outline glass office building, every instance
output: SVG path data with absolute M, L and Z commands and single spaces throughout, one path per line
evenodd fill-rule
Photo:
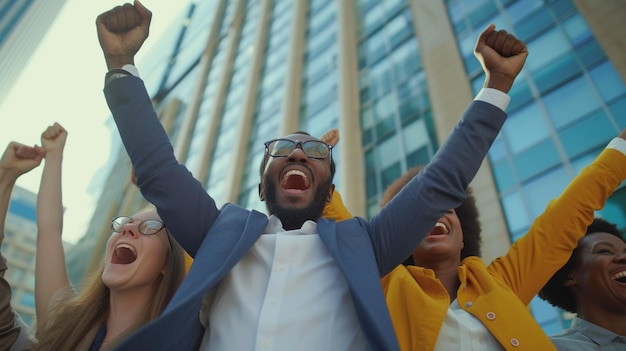
M 584 166 L 588 164 L 626 124 L 626 62 L 624 52 L 626 3 L 613 1 L 599 10 L 593 1 L 483 0 L 384 0 L 301 0 L 219 0 L 191 2 L 188 10 L 138 66 L 180 162 L 185 164 L 219 204 L 233 202 L 265 212 L 264 204 L 258 200 L 259 164 L 264 151 L 263 142 L 302 129 L 318 137 L 331 128 L 340 129 L 341 139 L 333 154 L 338 166 L 335 182 L 352 214 L 368 217 L 376 213 L 381 195 L 387 185 L 412 166 L 428 162 L 485 79 L 472 51 L 478 34 L 492 22 L 527 42 L 530 53 L 526 66 L 511 92 L 510 116 L 472 186 L 481 212 L 485 261 L 505 253 L 511 242 L 525 233 L 532 221 Z M 89 230 L 77 249 L 101 252 L 108 233 L 108 219 L 119 213 L 132 213 L 144 205 L 136 188 L 130 182 L 131 166 L 121 148 Z M 553 334 L 569 324 L 561 313 L 538 299 L 530 307 L 545 331 Z M 624 192 L 617 191 L 601 214 L 625 228 Z M 88 266 L 83 263 L 73 276 L 76 280 Z M 67 259 L 81 262 L 79 253 Z M 609 30 L 619 35 L 605 35 Z
M 2 255 L 7 261 L 7 269 L 5 277 L 10 284 L 12 289 L 11 306 L 22 318 L 25 322 L 32 326 L 35 316 L 35 300 L 34 296 L 36 240 L 37 231 L 36 218 L 36 194 L 16 185 L 12 192 L 4 230 L 4 239 L 2 243 Z
M 0 104 L 4 101 L 10 90 L 51 25 L 64 4 L 66 0 L 6 0 L 0 2 Z

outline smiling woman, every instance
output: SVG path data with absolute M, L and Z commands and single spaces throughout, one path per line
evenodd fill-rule
M 131 217 L 117 217 L 112 222 L 112 232 L 106 247 L 105 257 L 98 269 L 91 273 L 77 294 L 70 284 L 65 263 L 61 233 L 63 225 L 61 193 L 61 164 L 67 133 L 61 125 L 55 123 L 42 134 L 41 141 L 46 160 L 37 201 L 37 218 L 38 230 L 35 279 L 36 310 L 38 323 L 36 334 L 39 343 L 34 350 L 111 350 L 138 328 L 157 317 L 163 310 L 184 278 L 184 257 L 183 250 L 170 235 L 154 209 L 141 212 Z

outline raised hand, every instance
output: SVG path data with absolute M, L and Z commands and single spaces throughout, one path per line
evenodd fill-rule
M 139 1 L 135 0 L 133 5 L 127 3 L 121 6 L 116 7 L 99 15 L 96 20 L 96 24 L 99 42 L 104 54 L 108 69 L 120 68 L 127 64 L 134 64 L 134 57 L 149 35 L 149 29 L 152 13 L 146 8 Z
M 46 157 L 53 153 L 57 153 L 62 154 L 68 134 L 66 130 L 58 123 L 54 123 L 54 125 L 50 126 L 43 132 L 41 136 L 41 140 L 42 146 L 46 153 Z
M 518 39 L 513 35 L 504 30 L 495 31 L 495 24 L 490 24 L 484 32 L 479 36 L 474 50 L 474 54 L 480 62 L 486 75 L 485 87 L 494 88 L 507 93 L 510 89 L 515 79 L 522 69 L 529 52 L 524 42 Z
M 333 146 L 334 148 L 339 141 L 339 129 L 338 131 L 337 127 L 326 132 L 320 139 L 320 140 L 329 144 Z
M 45 150 L 38 146 L 29 146 L 15 142 L 10 142 L 0 159 L 0 172 L 4 175 L 9 176 L 13 182 L 14 181 L 23 174 L 28 172 L 38 166 L 41 162 L 45 154 Z

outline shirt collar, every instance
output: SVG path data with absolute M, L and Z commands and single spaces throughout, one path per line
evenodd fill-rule
M 614 340 L 620 336 L 606 329 L 578 317 L 575 317 L 572 322 L 571 328 L 577 330 L 592 340 L 598 345 L 605 345 L 610 343 Z
M 264 231 L 264 234 L 274 234 L 282 232 L 287 232 L 283 227 L 282 223 L 278 217 L 274 215 L 270 215 L 268 223 Z M 306 234 L 317 234 L 317 223 L 311 220 L 305 221 L 302 226 L 299 230 L 295 230 L 287 231 L 293 234 L 299 234 L 297 233 Z

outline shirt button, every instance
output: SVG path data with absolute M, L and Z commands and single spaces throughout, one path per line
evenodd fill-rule
M 472 306 L 472 302 L 470 301 L 469 301 L 465 303 L 465 307 L 468 308 Z
M 494 320 L 496 318 L 496 314 L 493 312 L 489 312 L 486 314 L 486 318 L 489 320 Z
M 518 347 L 519 346 L 519 342 L 518 339 L 514 338 L 513 337 L 510 341 L 511 345 L 515 347 Z

